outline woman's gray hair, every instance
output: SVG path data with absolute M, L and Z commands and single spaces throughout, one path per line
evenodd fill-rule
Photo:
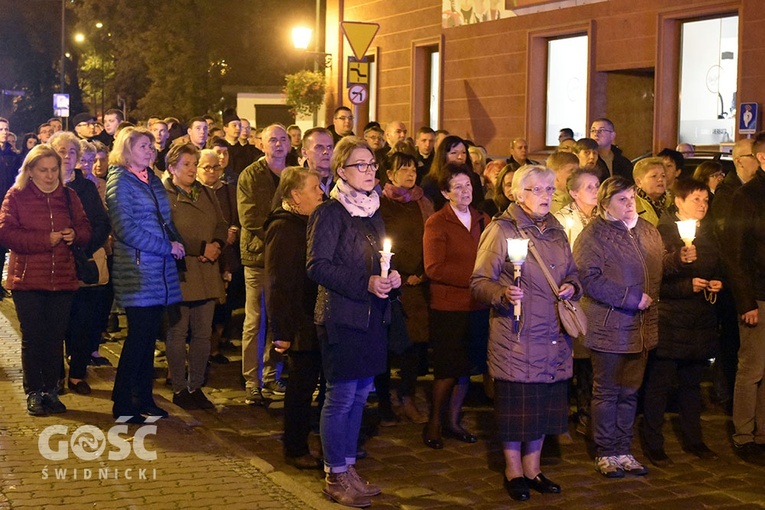
M 522 192 L 526 186 L 527 181 L 531 178 L 534 177 L 546 178 L 552 182 L 555 180 L 555 173 L 553 170 L 542 165 L 527 165 L 522 166 L 514 173 L 511 186 L 513 195 L 518 202 Z
M 621 176 L 613 176 L 608 178 L 600 185 L 597 196 L 598 211 L 605 211 L 611 200 L 614 195 L 633 189 L 634 190 L 635 186 L 632 182 Z
M 279 189 L 276 194 L 282 197 L 282 200 L 292 204 L 292 199 L 291 192 L 295 190 L 302 190 L 308 177 L 311 175 L 316 175 L 320 180 L 320 174 L 317 172 L 301 166 L 292 166 L 284 168 L 280 176 Z

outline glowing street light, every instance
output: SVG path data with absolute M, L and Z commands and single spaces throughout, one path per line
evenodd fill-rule
M 304 27 L 295 27 L 292 31 L 293 44 L 296 49 L 303 50 L 307 50 L 308 46 L 309 46 L 313 31 L 312 29 Z
M 84 42 L 85 40 L 85 35 L 82 33 L 79 32 L 75 34 L 74 37 L 75 42 L 80 43 Z

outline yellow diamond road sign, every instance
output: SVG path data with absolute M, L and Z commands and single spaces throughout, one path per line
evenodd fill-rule
M 345 21 L 341 23 L 341 27 L 349 43 L 356 58 L 359 60 L 363 59 L 375 36 L 379 30 L 380 25 L 376 23 L 372 23 Z

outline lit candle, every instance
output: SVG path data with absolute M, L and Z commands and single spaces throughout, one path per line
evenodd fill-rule
M 687 247 L 691 246 L 694 239 L 695 239 L 697 222 L 693 218 L 688 220 L 678 221 L 676 222 L 679 234 L 685 245 Z
M 383 250 L 379 252 L 381 256 L 380 262 L 381 268 L 381 277 L 387 279 L 390 268 L 390 261 L 393 254 L 391 251 L 392 247 L 391 239 L 387 238 L 383 242 Z
M 508 238 L 507 240 L 508 257 L 513 265 L 514 271 L 514 285 L 520 287 L 521 270 L 522 266 L 526 259 L 528 252 L 528 247 L 529 239 L 514 239 Z M 514 325 L 517 333 L 521 314 L 521 305 L 520 301 L 513 305 Z

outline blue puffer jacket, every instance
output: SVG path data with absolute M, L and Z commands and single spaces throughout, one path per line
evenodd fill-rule
M 171 211 L 166 192 L 159 178 L 149 171 L 149 185 L 142 182 L 124 167 L 110 166 L 107 181 L 106 200 L 114 238 L 114 261 L 112 273 L 116 298 L 122 307 L 168 305 L 182 300 L 177 269 L 171 253 L 171 244 L 157 214 L 157 203 L 167 227 L 175 231 L 171 218 Z

